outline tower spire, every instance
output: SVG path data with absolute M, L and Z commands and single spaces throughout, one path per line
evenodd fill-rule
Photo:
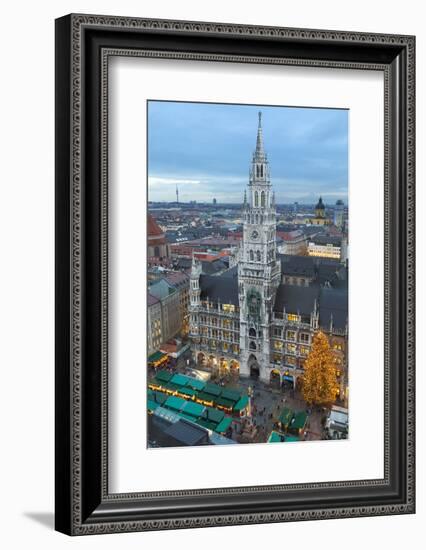
M 258 116 L 258 127 L 256 145 L 255 155 L 255 160 L 259 162 L 262 162 L 266 160 L 266 155 L 265 155 L 263 138 L 262 121 L 262 115 L 261 111 L 259 111 Z

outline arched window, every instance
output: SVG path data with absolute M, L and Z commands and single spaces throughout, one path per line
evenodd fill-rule
M 254 261 L 254 255 L 253 250 L 250 250 L 249 254 L 250 260 L 250 261 Z
M 261 193 L 261 206 L 264 207 L 265 207 L 265 193 L 263 190 Z
M 263 179 L 263 165 L 260 165 L 260 175 Z
M 257 261 L 260 262 L 261 260 L 261 253 L 258 249 L 257 254 Z
M 256 350 L 256 346 L 255 342 L 251 341 L 250 340 L 249 349 L 252 350 Z
M 256 177 L 259 177 L 259 165 L 256 164 Z
M 254 328 L 250 328 L 249 331 L 249 336 L 252 337 L 256 338 L 256 330 Z
M 254 203 L 255 207 L 258 207 L 258 193 L 259 192 L 255 191 L 254 196 Z

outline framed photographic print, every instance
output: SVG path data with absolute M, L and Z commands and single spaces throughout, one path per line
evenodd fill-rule
M 56 21 L 56 530 L 73 535 L 414 513 L 414 228 L 415 38 L 407 36 L 70 14 Z

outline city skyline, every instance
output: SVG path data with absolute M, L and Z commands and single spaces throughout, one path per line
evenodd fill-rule
M 214 197 L 220 203 L 241 204 L 248 176 L 247 164 L 250 160 L 253 148 L 253 130 L 256 124 L 257 112 L 261 111 L 266 128 L 265 135 L 269 158 L 274 167 L 271 176 L 276 193 L 277 204 L 296 203 L 313 205 L 321 194 L 325 203 L 332 204 L 341 198 L 347 205 L 348 167 L 348 110 L 334 109 L 176 102 L 148 101 L 148 200 L 155 202 L 172 202 L 176 200 L 176 187 L 179 187 L 179 200 L 183 203 L 193 201 L 211 203 Z

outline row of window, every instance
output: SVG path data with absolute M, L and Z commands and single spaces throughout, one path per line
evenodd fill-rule
M 222 319 L 212 316 L 200 315 L 199 320 L 199 324 L 209 325 L 214 327 L 223 328 L 231 330 L 239 330 L 239 322 L 228 319 Z M 192 319 L 194 325 L 196 322 L 196 315 Z
M 210 340 L 205 338 L 201 338 L 200 344 L 208 347 L 212 350 L 221 350 L 225 352 L 229 352 L 235 354 L 240 354 L 240 348 L 238 344 L 225 342 L 223 341 L 219 342 L 214 340 Z
M 294 330 L 290 330 L 290 329 L 285 332 L 285 336 L 286 340 L 295 341 L 297 341 L 297 332 Z M 300 332 L 299 335 L 299 341 L 305 343 L 309 343 L 310 341 L 310 333 L 304 332 Z M 275 327 L 274 330 L 273 335 L 276 337 L 282 338 L 283 334 L 283 329 L 280 327 Z M 291 316 L 290 313 L 287 317 Z
M 212 329 L 211 330 L 206 327 L 201 327 L 199 330 L 199 334 L 206 336 L 210 336 L 208 337 L 218 339 L 223 339 L 232 342 L 232 341 L 237 342 L 239 341 L 239 335 L 234 333 Z
M 202 305 L 205 309 L 213 311 L 221 311 L 227 313 L 233 313 L 238 312 L 238 309 L 235 305 L 231 304 L 218 304 L 210 302 L 202 301 Z

